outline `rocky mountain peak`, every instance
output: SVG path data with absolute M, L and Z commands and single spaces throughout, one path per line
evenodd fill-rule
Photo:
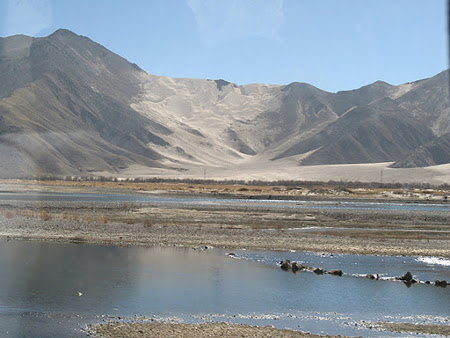
M 436 138 L 450 132 L 450 109 L 448 97 L 448 69 L 432 78 L 398 86 L 379 81 L 354 90 L 329 93 L 306 83 L 296 82 L 283 86 L 256 84 L 239 86 L 225 80 L 177 79 L 147 74 L 135 65 L 90 39 L 61 28 L 48 37 L 36 38 L 17 36 L 0 39 L 0 136 L 3 146 L 0 150 L 1 162 L 15 164 L 2 170 L 11 174 L 25 173 L 83 174 L 94 172 L 119 173 L 131 167 L 189 171 L 198 168 L 230 168 L 273 167 L 277 162 L 288 166 L 389 162 L 414 164 L 414 155 L 405 162 L 399 161 L 420 147 L 431 149 L 445 148 L 448 143 Z

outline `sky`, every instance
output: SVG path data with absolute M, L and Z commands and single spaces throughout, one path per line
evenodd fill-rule
M 396 85 L 432 76 L 448 68 L 448 36 L 445 0 L 209 0 L 0 0 L 0 37 L 21 34 L 39 37 L 49 35 L 60 27 L 88 37 L 127 59 L 151 74 L 167 76 L 226 80 L 240 85 L 249 83 L 286 84 L 293 82 L 305 82 L 330 92 L 353 89 L 380 80 Z

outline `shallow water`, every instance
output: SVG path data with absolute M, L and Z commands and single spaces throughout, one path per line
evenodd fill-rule
M 355 276 L 368 273 L 378 273 L 383 276 L 398 276 L 410 271 L 421 280 L 450 279 L 450 268 L 444 264 L 446 260 L 429 261 L 416 257 L 398 257 L 335 255 L 292 252 L 254 252 L 242 250 L 234 251 L 236 258 L 230 258 L 224 250 L 194 250 L 189 248 L 129 247 L 53 243 L 13 240 L 0 242 L 0 335 L 5 337 L 30 336 L 84 336 L 80 329 L 86 324 L 121 317 L 132 318 L 137 315 L 151 318 L 189 322 L 220 321 L 258 325 L 273 325 L 280 328 L 286 327 L 319 333 L 374 336 L 387 334 L 365 328 L 364 322 L 382 320 L 449 324 L 450 308 L 450 289 L 421 284 L 408 287 L 401 282 L 375 281 Z M 285 258 L 328 269 L 339 268 L 346 273 L 341 277 L 302 272 L 296 274 L 282 271 L 276 264 Z
M 239 198 L 231 198 L 181 197 L 170 197 L 153 195 L 135 194 L 100 194 L 78 193 L 64 193 L 30 192 L 22 193 L 0 192 L 0 200 L 38 201 L 43 202 L 48 201 L 71 202 L 86 202 L 135 203 L 145 203 L 168 206 L 212 206 L 235 207 L 257 208 L 274 209 L 327 209 L 350 210 L 419 211 L 431 212 L 440 211 L 450 212 L 450 204 L 430 203 L 411 203 L 389 202 L 347 201 L 313 200 L 290 200 L 278 199 L 263 200 Z

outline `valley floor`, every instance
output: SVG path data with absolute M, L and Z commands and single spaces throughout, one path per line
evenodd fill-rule
M 37 199 L 28 201 L 12 200 L 0 200 L 0 236 L 21 239 L 34 239 L 117 244 L 121 245 L 210 246 L 216 247 L 279 250 L 291 250 L 356 254 L 435 256 L 450 257 L 450 208 L 435 212 L 423 211 L 370 210 L 360 209 L 286 209 L 278 210 L 244 206 L 203 205 L 152 205 L 148 203 L 80 202 L 46 201 Z M 202 196 L 263 199 L 269 196 L 274 199 L 293 198 L 315 200 L 346 201 L 358 200 L 375 201 L 391 201 L 395 199 L 404 203 L 429 203 L 426 199 L 447 207 L 446 197 L 448 192 L 428 190 L 424 192 L 365 190 L 348 193 L 349 189 L 341 190 L 347 194 L 336 196 L 340 191 L 316 188 L 311 195 L 292 195 L 292 190 L 276 187 L 264 187 L 244 186 L 137 183 L 67 182 L 27 182 L 3 181 L 0 187 L 2 192 L 24 193 L 29 192 L 48 193 L 52 192 L 118 194 L 153 194 L 186 198 Z M 298 187 L 299 194 L 305 191 Z
M 112 174 L 108 172 L 97 172 L 96 175 L 111 176 L 126 178 L 141 177 L 182 178 L 189 179 L 240 180 L 250 181 L 255 180 L 286 180 L 319 181 L 323 182 L 334 181 L 349 182 L 347 181 L 397 183 L 427 183 L 436 185 L 445 184 L 450 184 L 450 164 L 446 164 L 426 167 L 408 168 L 390 168 L 392 162 L 359 164 L 321 165 L 301 166 L 297 164 L 304 155 L 299 155 L 275 161 L 271 161 L 266 158 L 253 158 L 247 161 L 237 162 L 226 167 L 218 163 L 214 166 L 209 166 L 189 164 L 165 163 L 172 169 L 152 168 L 135 165 L 129 167 L 118 174 Z

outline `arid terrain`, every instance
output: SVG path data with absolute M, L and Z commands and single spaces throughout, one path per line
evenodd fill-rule
M 306 206 L 301 209 L 273 209 L 233 205 L 164 205 L 148 203 L 84 202 L 45 201 L 37 200 L 20 201 L 10 200 L 1 202 L 1 235 L 5 237 L 71 241 L 114 243 L 119 244 L 205 246 L 281 250 L 303 250 L 361 254 L 420 255 L 450 257 L 450 212 L 444 211 L 429 212 L 423 211 L 372 210 L 358 209 L 319 209 Z M 32 181 L 28 182 L 9 180 L 2 183 L 2 192 L 67 193 L 134 194 L 191 198 L 200 197 L 226 198 L 231 199 L 243 198 L 259 200 L 272 199 L 284 199 L 306 201 L 328 200 L 337 203 L 359 200 L 378 202 L 383 201 L 395 201 L 405 203 L 440 203 L 447 206 L 449 192 L 444 190 L 426 189 L 368 189 L 354 188 L 259 186 L 220 184 L 154 183 L 111 182 L 70 182 L 52 181 L 42 182 Z
M 258 84 L 239 85 L 223 80 L 176 78 L 152 75 L 88 38 L 60 28 L 49 36 L 37 38 L 21 35 L 0 38 L 0 142 L 0 178 L 34 178 L 44 174 L 59 175 L 97 175 L 123 177 L 152 177 L 238 179 L 348 180 L 394 182 L 449 183 L 450 142 L 450 112 L 448 96 L 448 69 L 432 77 L 398 85 L 378 81 L 353 90 L 327 92 L 306 83 L 296 82 L 284 85 Z

